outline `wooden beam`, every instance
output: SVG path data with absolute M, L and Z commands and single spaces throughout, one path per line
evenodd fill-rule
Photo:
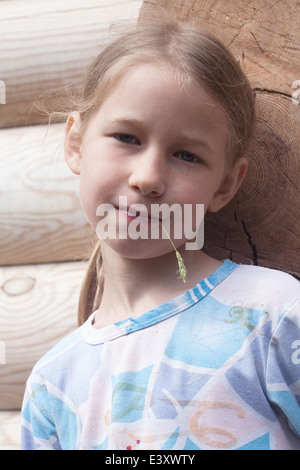
M 0 168 L 0 265 L 35 263 L 84 259 L 88 257 L 92 248 L 93 241 L 91 231 L 80 206 L 78 185 L 80 180 L 69 169 L 63 157 L 64 131 L 64 124 L 54 124 L 50 126 L 42 126 L 22 127 L 0 130 L 1 149 Z
M 20 450 L 20 446 L 21 444 L 20 439 L 21 413 L 18 409 L 13 411 L 0 411 L 0 450 Z
M 300 126 L 300 106 L 295 106 L 290 98 L 280 95 L 264 93 L 258 93 L 257 98 L 258 124 L 257 139 L 249 150 L 248 155 L 250 166 L 248 174 L 242 188 L 228 206 L 216 214 L 208 214 L 205 227 L 205 250 L 212 255 L 218 253 L 220 257 L 228 256 L 235 261 L 265 266 L 289 272 L 300 278 L 299 250 L 300 230 L 299 216 L 300 212 L 300 196 L 299 192 L 300 172 L 300 142 L 299 138 Z
M 56 263 L 36 265 L 13 266 L 1 268 L 0 273 L 0 409 L 16 409 L 20 408 L 24 392 L 25 383 L 33 366 L 54 344 L 77 327 L 77 306 L 81 285 L 86 268 L 86 262 L 72 262 L 70 263 Z
M 1 46 L 0 59 L 0 79 L 6 83 L 6 104 L 0 106 L 0 127 L 18 126 L 43 122 L 45 118 L 38 110 L 32 108 L 33 103 L 44 93 L 61 87 L 66 90 L 71 83 L 72 90 L 76 91 L 82 72 L 91 59 L 110 39 L 111 35 L 109 28 L 111 24 L 125 21 L 135 23 L 142 0 L 54 0 L 50 1 L 44 0 L 26 0 L 26 6 L 23 0 L 1 0 L 0 5 L 0 42 Z

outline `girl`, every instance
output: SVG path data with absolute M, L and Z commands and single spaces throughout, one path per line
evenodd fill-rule
M 152 217 L 153 204 L 180 208 L 191 207 L 194 234 L 196 207 L 200 203 L 205 211 L 218 211 L 233 197 L 243 180 L 247 170 L 246 150 L 252 137 L 255 119 L 253 95 L 247 80 L 235 60 L 219 41 L 206 32 L 186 24 L 156 23 L 149 25 L 140 25 L 104 49 L 94 61 L 88 71 L 82 99 L 66 123 L 65 157 L 72 171 L 80 176 L 80 192 L 82 207 L 89 222 L 97 233 L 100 221 L 115 229 L 106 237 L 102 234 L 91 260 L 80 301 L 79 318 L 80 328 L 58 344 L 35 366 L 28 381 L 23 405 L 22 448 L 30 449 L 300 449 L 300 321 L 299 317 L 300 291 L 299 282 L 289 275 L 262 267 L 237 265 L 229 260 L 218 261 L 197 250 L 187 250 L 187 234 L 175 237 L 175 215 L 170 211 L 168 237 L 165 233 L 162 217 Z M 158 237 L 122 237 L 137 220 L 140 229 L 158 227 Z M 185 283 L 177 274 L 177 256 L 186 269 Z

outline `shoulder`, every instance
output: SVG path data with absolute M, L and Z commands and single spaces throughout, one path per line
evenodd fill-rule
M 263 308 L 269 311 L 275 311 L 278 313 L 283 313 L 289 310 L 295 303 L 300 302 L 300 283 L 294 276 L 279 270 L 267 268 L 259 266 L 240 264 L 236 268 L 220 285 L 216 295 L 222 297 L 231 303 L 234 302 L 241 302 L 245 304 Z
M 35 365 L 32 371 L 32 374 L 40 373 L 43 370 L 51 368 L 51 364 L 55 364 L 57 361 L 61 361 L 64 357 L 68 357 L 71 355 L 73 355 L 81 341 L 81 329 L 77 327 L 77 329 L 68 334 L 64 337 L 55 345 L 44 354 L 38 361 Z
M 277 289 L 282 290 L 290 289 L 295 290 L 300 294 L 300 282 L 293 276 L 285 272 L 275 269 L 268 268 L 260 266 L 248 265 L 240 264 L 237 268 L 235 273 L 244 280 L 250 279 L 256 287 L 261 284 L 265 286 L 270 285 Z

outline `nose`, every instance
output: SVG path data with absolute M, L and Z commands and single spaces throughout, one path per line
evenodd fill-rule
M 158 152 L 145 152 L 144 155 L 139 154 L 137 158 L 133 163 L 133 168 L 129 177 L 128 183 L 131 188 L 140 192 L 144 196 L 159 197 L 164 193 L 166 184 L 165 179 L 165 172 L 163 159 Z

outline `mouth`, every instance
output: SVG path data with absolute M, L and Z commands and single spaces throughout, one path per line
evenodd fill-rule
M 120 206 L 116 206 L 115 208 L 118 213 L 126 217 L 130 221 L 134 220 L 139 219 L 139 222 L 144 223 L 148 223 L 148 224 L 161 222 L 161 219 L 158 217 L 153 215 L 149 209 L 144 205 L 142 204 L 137 203 L 126 207 Z

